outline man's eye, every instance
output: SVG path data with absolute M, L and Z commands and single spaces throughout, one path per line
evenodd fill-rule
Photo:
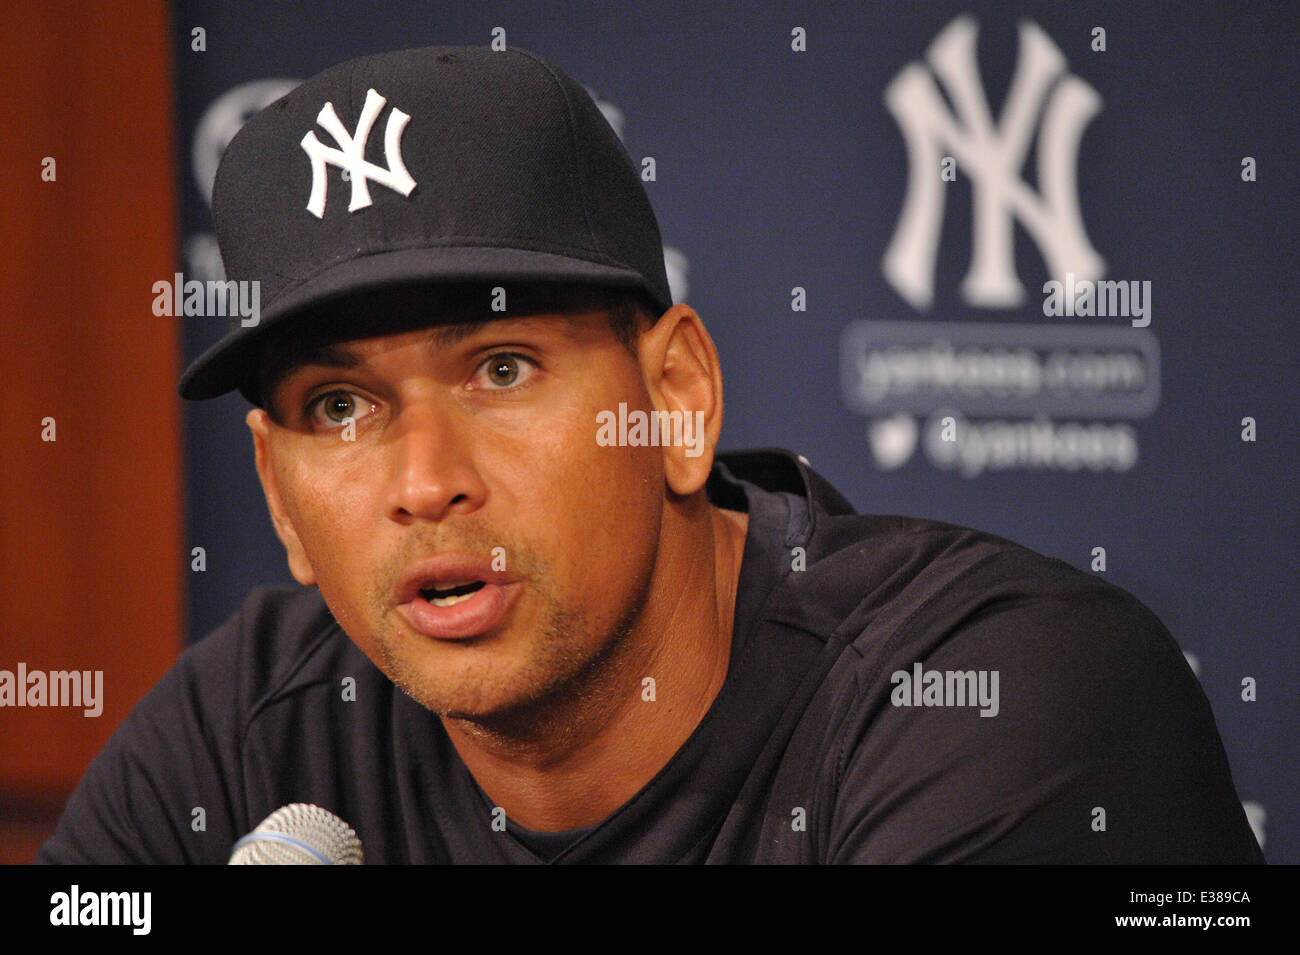
M 343 391 L 332 391 L 320 396 L 312 401 L 308 407 L 309 415 L 313 424 L 327 428 L 333 425 L 343 425 L 348 418 L 357 421 L 374 411 L 375 406 L 354 393 Z
M 482 364 L 474 380 L 486 382 L 483 386 L 488 390 L 503 390 L 520 384 L 531 376 L 533 363 L 523 356 L 511 353 L 500 353 L 491 356 Z

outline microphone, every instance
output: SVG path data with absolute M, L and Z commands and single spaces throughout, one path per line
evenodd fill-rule
M 315 805 L 295 802 L 276 810 L 251 832 L 237 841 L 227 865 L 363 865 L 363 853 L 361 841 L 352 828 L 336 815 Z

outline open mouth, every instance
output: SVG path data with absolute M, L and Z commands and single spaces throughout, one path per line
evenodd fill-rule
M 475 580 L 466 583 L 453 585 L 442 588 L 429 587 L 420 589 L 419 593 L 427 601 L 434 606 L 443 607 L 451 606 L 469 599 L 486 584 L 480 580 Z
M 413 630 L 433 639 L 451 641 L 466 640 L 492 632 L 504 623 L 522 592 L 521 582 L 489 568 L 484 561 L 454 555 L 440 560 L 432 559 L 411 565 L 396 591 L 397 612 Z

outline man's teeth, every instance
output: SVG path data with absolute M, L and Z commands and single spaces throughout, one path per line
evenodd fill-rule
M 446 586 L 422 588 L 421 594 L 430 604 L 440 607 L 450 606 L 468 599 L 484 587 L 484 582 L 480 580 L 469 580 L 461 582 L 449 582 Z
M 447 607 L 472 598 L 477 591 L 459 595 L 443 597 L 430 596 L 427 601 L 435 606 L 442 607 Z

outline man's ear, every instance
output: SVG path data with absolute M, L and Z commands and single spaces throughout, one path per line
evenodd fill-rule
M 687 497 L 703 487 L 712 469 L 714 452 L 720 437 L 723 408 L 721 370 L 715 346 L 697 313 L 687 305 L 677 304 L 663 314 L 654 326 L 641 335 L 638 342 L 638 355 L 655 411 L 680 412 L 680 430 L 674 421 L 669 434 L 660 433 L 667 482 L 673 492 Z
M 295 529 L 283 506 L 268 449 L 269 433 L 273 424 L 265 411 L 255 407 L 247 415 L 246 422 L 253 436 L 256 468 L 264 493 L 275 530 L 286 550 L 290 570 L 295 579 L 304 586 L 314 585 L 316 581 L 314 572 Z

